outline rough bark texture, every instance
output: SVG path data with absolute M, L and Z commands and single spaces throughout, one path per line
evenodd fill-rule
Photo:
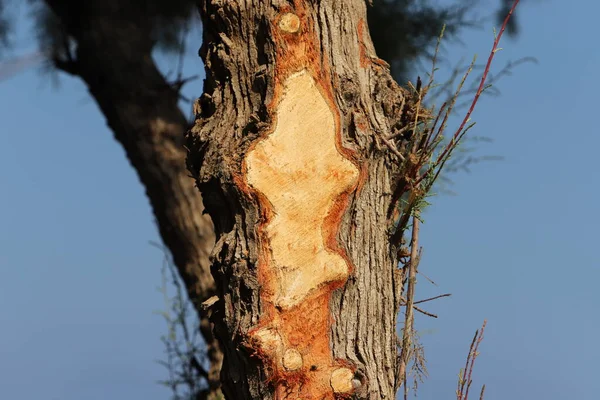
M 103 113 L 116 138 L 120 142 L 146 190 L 151 203 L 160 233 L 186 286 L 190 298 L 200 311 L 200 303 L 215 293 L 214 281 L 210 273 L 208 257 L 214 243 L 213 227 L 209 217 L 204 214 L 202 198 L 185 167 L 185 151 L 183 145 L 183 135 L 189 125 L 178 106 L 178 91 L 167 83 L 151 57 L 153 43 L 147 26 L 123 15 L 125 11 L 133 15 L 135 10 L 124 10 L 117 1 L 93 2 L 73 2 L 47 0 L 48 4 L 61 20 L 77 44 L 74 60 L 56 66 L 82 79 Z M 214 390 L 219 386 L 218 376 L 222 359 L 217 342 L 213 339 L 209 320 L 205 315 L 201 321 L 201 329 L 208 346 L 208 353 L 211 364 L 208 380 Z
M 188 165 L 205 197 L 205 205 L 215 224 L 217 243 L 213 252 L 213 272 L 221 300 L 214 305 L 215 330 L 226 355 L 222 372 L 223 391 L 228 399 L 330 399 L 342 397 L 365 399 L 393 399 L 398 387 L 396 317 L 399 309 L 402 284 L 395 250 L 390 241 L 390 222 L 388 216 L 400 172 L 399 160 L 379 144 L 405 122 L 405 93 L 391 78 L 387 64 L 376 58 L 366 25 L 366 5 L 364 0 L 236 0 L 208 0 L 200 3 L 205 38 L 201 52 L 206 68 L 205 92 L 199 100 L 196 125 L 188 134 Z M 298 229 L 285 234 L 274 229 L 289 205 L 277 197 L 277 184 L 306 220 L 307 210 L 318 209 L 316 202 L 325 198 L 330 206 L 320 226 L 323 240 L 310 258 L 323 252 L 346 260 L 332 275 L 332 264 L 307 264 L 304 256 L 294 259 L 299 265 L 281 264 L 277 241 L 289 239 L 290 255 L 311 235 Z M 306 157 L 308 169 L 316 149 L 301 145 L 302 134 L 325 128 L 315 125 L 311 114 L 318 111 L 325 127 L 330 114 L 333 119 L 336 156 L 344 158 L 358 170 L 355 180 L 323 174 L 325 159 L 306 177 L 298 177 L 298 158 Z M 308 287 L 289 296 L 283 296 L 289 276 L 311 269 L 323 278 L 291 280 Z M 318 94 L 308 99 L 292 82 L 302 73 L 310 77 L 304 87 L 315 86 Z M 308 125 L 282 128 L 294 113 L 285 111 L 291 98 L 296 102 L 288 108 L 302 114 Z M 293 192 L 293 183 L 312 182 L 319 195 Z M 277 142 L 285 129 L 296 130 L 287 148 Z M 339 178 L 347 183 L 324 194 L 322 187 Z M 273 149 L 290 153 L 288 165 Z M 272 169 L 274 187 L 268 187 L 268 169 Z M 321 154 L 328 155 L 331 149 L 323 146 Z

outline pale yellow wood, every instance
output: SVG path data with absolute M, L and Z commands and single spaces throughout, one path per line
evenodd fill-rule
M 327 248 L 323 225 L 338 196 L 356 185 L 359 175 L 359 169 L 341 154 L 336 143 L 337 134 L 334 114 L 329 104 L 318 89 L 314 80 L 306 70 L 290 76 L 284 83 L 282 98 L 276 109 L 276 126 L 272 133 L 254 147 L 246 156 L 247 178 L 249 184 L 264 195 L 271 204 L 274 216 L 265 228 L 269 239 L 267 246 L 271 252 L 267 292 L 275 305 L 284 309 L 292 307 L 300 302 L 313 290 L 327 283 L 346 280 L 350 266 L 343 257 Z
M 354 388 L 353 383 L 353 379 L 354 375 L 353 371 L 347 368 L 340 368 L 332 371 L 331 381 L 330 381 L 332 388 L 335 393 L 348 393 L 352 392 Z

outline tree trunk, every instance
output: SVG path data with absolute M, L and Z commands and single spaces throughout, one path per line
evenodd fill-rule
M 365 399 L 393 399 L 401 381 L 398 375 L 396 320 L 402 295 L 403 279 L 395 246 L 391 240 L 393 210 L 403 165 L 399 150 L 389 151 L 387 137 L 409 123 L 408 96 L 391 78 L 388 66 L 376 57 L 366 24 L 365 0 L 207 0 L 200 3 L 205 38 L 201 52 L 206 68 L 205 90 L 198 103 L 196 126 L 188 132 L 188 166 L 205 197 L 205 205 L 214 222 L 217 237 L 212 268 L 220 299 L 214 306 L 215 333 L 226 353 L 221 378 L 227 399 L 332 399 L 342 397 Z
M 160 233 L 186 286 L 189 297 L 200 312 L 200 302 L 215 294 L 214 280 L 210 274 L 208 256 L 214 244 L 213 228 L 209 217 L 204 214 L 202 198 L 185 167 L 185 151 L 183 147 L 183 135 L 189 126 L 178 105 L 178 91 L 166 82 L 151 57 L 153 43 L 147 26 L 132 23 L 129 18 L 119 18 L 119 1 L 107 1 L 97 4 L 46 0 L 48 4 L 61 20 L 70 35 L 75 38 L 77 45 L 74 59 L 68 62 L 56 60 L 58 68 L 82 78 L 103 113 L 117 140 L 122 144 L 131 163 L 136 170 L 150 200 Z M 220 368 L 222 355 L 212 334 L 207 315 L 201 315 L 201 327 L 211 365 L 207 380 L 213 392 L 218 393 Z

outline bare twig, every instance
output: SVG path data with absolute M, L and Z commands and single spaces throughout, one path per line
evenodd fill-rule
M 413 304 L 419 304 L 427 302 L 441 298 L 451 296 L 450 292 L 445 294 L 439 295 L 429 298 L 413 302 L 415 303 Z
M 413 220 L 411 244 L 411 252 L 410 261 L 408 264 L 409 273 L 408 278 L 405 319 L 402 337 L 402 344 L 400 356 L 399 376 L 402 378 L 406 389 L 406 371 L 408 363 L 410 359 L 410 352 L 414 318 L 413 308 L 414 306 L 414 297 L 419 254 L 419 219 L 414 215 Z
M 418 273 L 421 275 L 429 282 L 433 285 L 436 286 L 438 286 L 436 282 L 431 279 L 431 278 L 419 271 Z
M 434 318 L 438 318 L 438 316 L 437 315 L 426 311 L 416 306 L 416 302 L 414 302 L 413 305 L 413 309 L 427 316 Z M 406 299 L 402 297 L 401 300 L 401 304 L 405 306 L 407 305 L 407 303 Z
M 399 152 L 394 144 L 384 137 L 380 137 L 380 138 L 383 142 L 390 150 L 394 154 L 398 157 L 399 157 L 401 161 L 405 161 L 405 157 Z
M 484 321 L 481 329 L 476 331 L 475 335 L 471 343 L 464 368 L 461 372 L 459 376 L 457 392 L 457 400 L 468 400 L 469 389 L 472 383 L 472 374 L 475 362 L 479 354 L 478 349 L 479 345 L 483 339 L 483 336 L 487 321 Z M 484 386 L 481 392 L 480 399 L 482 399 L 485 388 Z
M 436 314 L 431 313 L 424 310 L 418 307 L 413 305 L 413 308 L 417 311 L 427 316 L 438 319 L 438 315 Z
M 162 336 L 161 340 L 165 347 L 166 360 L 157 361 L 166 368 L 168 373 L 168 379 L 159 382 L 170 388 L 173 394 L 172 400 L 187 400 L 200 397 L 208 386 L 209 375 L 206 366 L 205 346 L 200 333 L 199 324 L 195 313 L 191 311 L 191 303 L 185 294 L 185 290 L 166 250 L 162 245 L 155 243 L 150 243 L 164 252 L 164 261 L 162 271 L 162 284 L 159 290 L 164 298 L 166 309 L 160 312 L 167 324 L 168 334 Z M 172 297 L 168 292 L 168 284 L 172 287 L 175 293 Z

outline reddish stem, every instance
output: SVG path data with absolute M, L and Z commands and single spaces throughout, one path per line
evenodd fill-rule
M 454 147 L 456 141 L 460 135 L 469 119 L 485 87 L 485 83 L 494 57 L 497 51 L 500 40 L 512 15 L 520 0 L 514 0 L 514 1 L 508 13 L 494 42 L 478 88 L 472 102 L 470 107 L 463 120 L 450 142 L 439 157 L 435 164 L 437 164 L 443 159 L 453 146 Z

